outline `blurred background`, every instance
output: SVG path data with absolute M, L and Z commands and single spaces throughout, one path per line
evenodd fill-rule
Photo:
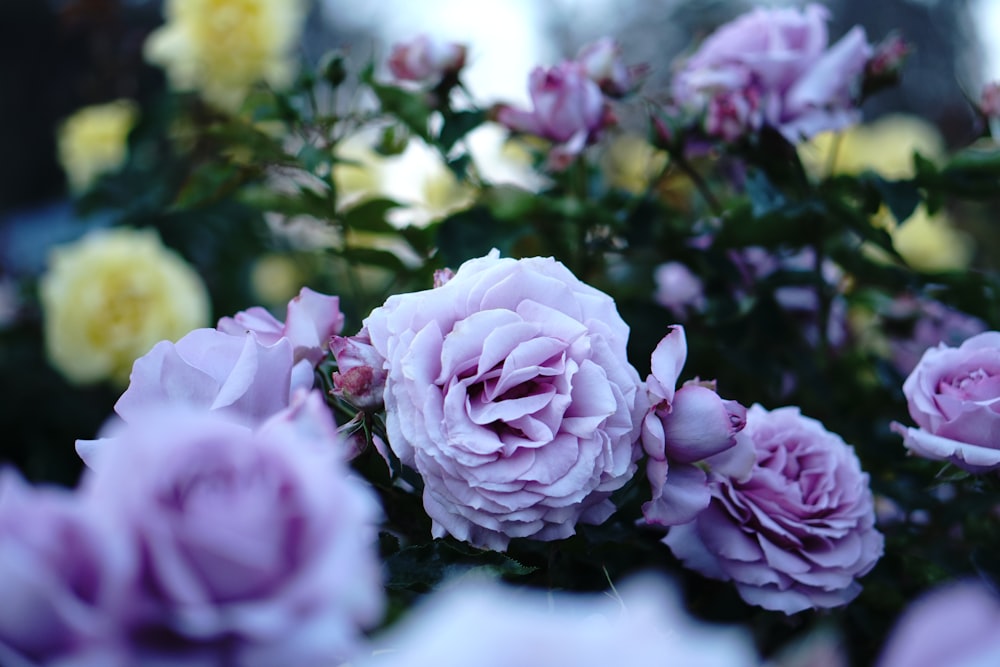
M 19 466 L 29 477 L 72 484 L 80 468 L 71 452 L 75 438 L 93 438 L 121 389 L 106 384 L 75 388 L 47 364 L 41 345 L 42 324 L 35 300 L 23 292 L 34 289 L 52 244 L 76 239 L 89 227 L 102 225 L 99 212 L 82 215 L 79 202 L 71 198 L 57 155 L 56 131 L 63 120 L 82 107 L 128 97 L 148 117 L 164 101 L 165 83 L 162 71 L 145 63 L 142 48 L 147 35 L 163 22 L 160 0 L 2 0 L 0 8 L 0 266 L 0 443 L 0 458 Z M 607 34 L 621 40 L 627 62 L 651 64 L 652 74 L 642 92 L 653 98 L 666 87 L 672 59 L 720 24 L 756 4 L 804 4 L 729 0 L 424 0 L 418 3 L 407 0 L 318 0 L 312 4 L 301 51 L 305 63 L 315 64 L 329 49 L 343 49 L 352 69 L 371 58 L 382 63 L 392 43 L 426 31 L 470 45 L 464 81 L 482 107 L 497 101 L 519 103 L 527 98 L 527 75 L 536 64 L 550 64 L 575 53 L 581 45 Z M 858 23 L 875 43 L 895 29 L 916 48 L 905 67 L 901 85 L 865 103 L 866 121 L 897 111 L 919 116 L 934 124 L 949 147 L 966 144 L 979 134 L 967 99 L 975 99 L 984 83 L 1000 77 L 1000 50 L 995 37 L 1000 26 L 1000 0 L 838 0 L 822 3 L 831 9 L 831 42 Z M 214 318 L 254 304 L 254 294 L 236 287 L 226 291 L 225 240 L 201 239 L 194 261 L 212 287 Z M 241 219 L 238 213 L 208 209 L 197 215 L 225 217 L 231 224 L 234 238 L 260 222 Z M 182 221 L 190 230 L 205 222 L 193 214 Z M 641 131 L 642 118 L 631 119 Z

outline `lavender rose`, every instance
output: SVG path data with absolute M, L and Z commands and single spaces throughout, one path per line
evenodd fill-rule
M 935 460 L 946 460 L 970 472 L 979 473 L 1000 469 L 1000 332 L 990 331 L 969 338 L 956 349 L 942 344 L 926 351 L 903 385 L 910 415 L 919 428 L 908 428 L 898 423 L 892 425 L 894 431 L 903 436 L 905 446 L 916 455 Z
M 829 14 L 825 8 L 814 4 L 801 9 L 785 8 L 758 8 L 723 26 L 706 39 L 697 51 L 683 62 L 672 84 L 672 94 L 676 104 L 696 113 L 706 113 L 707 132 L 731 140 L 767 125 L 776 129 L 789 141 L 795 143 L 823 131 L 840 129 L 861 120 L 856 99 L 865 67 L 872 51 L 862 28 L 856 26 L 834 45 L 828 48 L 827 22 Z
M 384 358 L 387 372 L 385 399 L 390 446 L 400 459 L 424 477 L 424 507 L 433 520 L 434 536 L 449 534 L 478 546 L 503 551 L 513 536 L 553 541 L 573 534 L 576 522 L 601 523 L 615 510 L 608 496 L 627 482 L 636 469 L 638 426 L 647 406 L 637 373 L 625 356 L 629 330 L 609 296 L 577 280 L 566 267 L 550 258 L 501 259 L 497 251 L 465 263 L 445 285 L 428 291 L 393 296 L 365 321 L 373 345 Z
M 647 391 L 651 406 L 643 421 L 642 444 L 647 456 L 647 476 L 651 486 L 652 498 L 642 507 L 645 520 L 651 524 L 672 525 L 690 521 L 709 504 L 711 497 L 705 469 L 717 469 L 740 479 L 750 471 L 754 461 L 753 448 L 748 439 L 737 437 L 746 424 L 746 409 L 736 401 L 724 400 L 716 393 L 713 382 L 689 381 L 675 391 L 675 387 L 686 359 L 687 347 L 683 328 L 677 324 L 659 343 L 651 358 L 652 373 L 647 379 Z
M 12 667 L 50 665 L 124 665 L 125 649 L 118 627 L 130 573 L 136 561 L 135 554 L 106 517 L 86 510 L 69 491 L 28 487 L 12 470 L 0 470 L 0 579 L 3 583 L 3 602 L 0 606 L 0 663 Z
M 382 602 L 379 565 L 373 549 L 378 508 L 372 494 L 353 479 L 334 451 L 335 427 L 320 395 L 314 392 L 315 400 L 303 402 L 291 415 L 279 414 L 256 431 L 213 413 L 182 410 L 175 406 L 146 413 L 128 425 L 120 425 L 98 468 L 87 473 L 82 485 L 86 501 L 97 511 L 114 518 L 142 552 L 127 625 L 135 652 L 148 664 L 326 665 L 349 659 L 357 647 L 360 629 L 378 621 Z
M 650 576 L 624 583 L 613 599 L 604 595 L 515 591 L 484 581 L 461 582 L 432 597 L 378 642 L 386 648 L 357 663 L 358 667 L 504 667 L 551 667 L 558 664 L 579 667 L 606 667 L 610 665 L 682 665 L 686 667 L 749 667 L 760 663 L 749 636 L 740 630 L 715 627 L 697 622 L 685 614 L 677 594 L 664 580 Z
M 885 646 L 877 665 L 883 667 L 984 667 L 1000 664 L 1000 640 L 995 631 L 1000 623 L 1000 599 L 984 585 L 973 581 L 964 581 L 943 587 L 924 596 L 909 607 L 897 624 Z
M 819 423 L 801 415 L 797 407 L 784 407 L 770 412 L 755 404 L 748 410 L 745 431 L 756 449 L 757 461 L 748 479 L 733 479 L 713 471 L 710 475 L 712 501 L 694 521 L 672 528 L 664 541 L 684 564 L 708 577 L 734 582 L 742 598 L 749 603 L 788 614 L 812 608 L 827 608 L 846 604 L 861 591 L 856 579 L 871 570 L 883 552 L 883 536 L 874 528 L 875 514 L 867 474 L 863 473 L 853 449 Z
M 501 106 L 497 114 L 497 121 L 513 130 L 542 137 L 557 144 L 550 153 L 548 163 L 551 169 L 562 170 L 590 143 L 597 140 L 601 132 L 611 121 L 611 116 L 604 96 L 599 85 L 592 80 L 582 63 L 567 61 L 551 68 L 536 67 L 530 74 L 529 89 L 533 107 L 530 111 Z

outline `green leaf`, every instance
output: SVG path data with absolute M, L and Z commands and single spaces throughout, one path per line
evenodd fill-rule
M 445 580 L 467 575 L 472 573 L 494 577 L 511 576 L 524 576 L 538 569 L 522 563 L 500 552 L 479 550 L 463 544 L 437 539 L 428 544 L 407 547 L 385 558 L 385 564 L 388 575 L 386 586 L 391 589 L 407 589 L 424 590 L 432 588 Z
M 438 141 L 443 152 L 448 152 L 454 144 L 469 132 L 485 122 L 487 115 L 485 111 L 476 109 L 456 112 L 447 114 L 438 137 Z
M 374 67 L 370 65 L 361 72 L 362 81 L 369 86 L 378 99 L 383 110 L 387 113 L 395 116 L 408 128 L 426 141 L 431 142 L 428 130 L 428 122 L 431 111 L 426 102 L 425 94 L 420 92 L 411 92 L 398 87 L 385 85 L 377 82 L 374 78 Z
M 486 254 L 493 248 L 498 248 L 503 255 L 510 255 L 515 244 L 526 232 L 525 227 L 496 220 L 487 208 L 478 206 L 458 213 L 442 221 L 438 227 L 437 242 L 444 265 L 456 267 L 468 259 Z
M 317 173 L 318 168 L 322 166 L 326 168 L 323 173 L 327 172 L 334 160 L 332 151 L 323 149 L 312 144 L 306 143 L 299 151 L 296 157 L 306 170 L 312 173 Z
M 351 208 L 343 214 L 343 222 L 347 228 L 361 231 L 395 234 L 399 231 L 389 223 L 386 218 L 388 211 L 401 206 L 398 202 L 383 197 L 362 202 Z
M 915 180 L 888 180 L 873 172 L 868 172 L 862 177 L 873 186 L 889 209 L 898 223 L 902 223 L 910 217 L 921 201 L 920 193 Z

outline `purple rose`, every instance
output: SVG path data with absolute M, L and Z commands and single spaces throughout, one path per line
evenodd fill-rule
M 803 8 L 758 8 L 721 27 L 708 37 L 696 52 L 683 62 L 671 86 L 675 103 L 695 113 L 706 113 L 709 132 L 730 140 L 766 125 L 775 128 L 789 141 L 795 143 L 823 131 L 839 129 L 860 121 L 857 96 L 865 66 L 872 51 L 862 28 L 855 27 L 833 46 L 828 47 L 827 9 L 815 4 Z
M 373 546 L 379 507 L 370 492 L 353 478 L 337 454 L 333 420 L 317 393 L 315 401 L 306 401 L 292 414 L 278 414 L 255 431 L 214 413 L 185 410 L 173 405 L 144 413 L 128 424 L 119 424 L 97 470 L 88 471 L 81 485 L 86 501 L 97 511 L 114 518 L 143 554 L 131 602 L 128 629 L 136 652 L 151 664 L 325 665 L 348 659 L 355 651 L 361 629 L 379 620 L 382 600 L 379 566 Z
M 1000 624 L 1000 599 L 983 585 L 972 581 L 966 581 L 942 587 L 920 598 L 907 609 L 890 636 L 877 663 L 878 667 L 987 667 L 1000 664 L 1000 639 L 995 631 Z
M 677 317 L 684 317 L 690 312 L 700 312 L 705 308 L 706 302 L 703 283 L 700 278 L 696 275 L 683 263 L 672 261 L 658 265 L 654 272 L 654 279 L 656 286 L 654 300 L 660 305 L 671 310 Z
M 230 317 L 221 318 L 216 326 L 219 331 L 238 336 L 253 332 L 262 344 L 270 346 L 285 338 L 291 343 L 296 367 L 295 374 L 309 379 L 302 386 L 312 386 L 312 370 L 324 357 L 328 349 L 330 337 L 341 332 L 345 319 L 339 308 L 339 298 L 318 293 L 308 288 L 302 288 L 299 294 L 288 303 L 285 323 L 280 321 L 264 308 L 254 307 Z
M 130 573 L 136 561 L 135 555 L 107 517 L 87 510 L 72 493 L 59 489 L 30 488 L 11 469 L 0 470 L 0 577 L 4 599 L 0 606 L 0 664 L 16 667 L 31 667 L 45 665 L 124 665 L 125 653 L 118 626 Z
M 420 82 L 439 82 L 447 76 L 456 74 L 464 67 L 466 58 L 466 46 L 456 43 L 439 40 L 426 35 L 420 35 L 408 42 L 399 43 L 393 46 L 388 61 L 389 70 L 398 80 Z
M 714 471 L 710 473 L 711 503 L 693 522 L 673 527 L 663 541 L 684 564 L 710 578 L 734 582 L 742 598 L 750 604 L 791 614 L 810 608 L 827 608 L 846 604 L 861 591 L 856 579 L 871 570 L 883 552 L 883 537 L 874 527 L 875 515 L 869 483 L 852 448 L 818 422 L 801 415 L 797 407 L 784 407 L 769 412 L 756 404 L 748 410 L 745 432 L 754 445 L 757 461 L 747 479 L 734 479 Z
M 690 521 L 709 504 L 711 497 L 704 467 L 725 470 L 727 474 L 739 477 L 746 475 L 753 464 L 753 449 L 748 440 L 736 438 L 745 425 L 746 409 L 737 402 L 720 398 L 712 384 L 693 380 L 674 390 L 686 358 L 686 341 L 683 328 L 676 325 L 658 345 L 652 355 L 652 372 L 646 383 L 650 407 L 643 421 L 642 444 L 647 456 L 647 474 L 652 490 L 652 498 L 642 508 L 647 523 L 662 525 L 673 525 Z
M 497 251 L 465 263 L 448 283 L 434 289 L 391 297 L 365 321 L 373 345 L 384 358 L 388 375 L 385 392 L 389 445 L 404 463 L 420 472 L 424 482 L 424 507 L 433 520 L 434 536 L 449 534 L 478 546 L 503 551 L 513 536 L 553 541 L 573 534 L 576 522 L 601 523 L 615 510 L 608 496 L 627 482 L 636 469 L 638 425 L 647 408 L 637 373 L 625 356 L 629 330 L 609 296 L 577 280 L 566 267 L 551 258 L 501 259 Z
M 115 413 L 127 422 L 131 422 L 150 409 L 160 405 L 183 405 L 206 411 L 219 412 L 234 420 L 249 424 L 258 424 L 288 406 L 293 386 L 293 346 L 285 337 L 270 345 L 264 345 L 254 333 L 232 335 L 213 329 L 196 329 L 176 342 L 162 341 L 134 363 L 129 386 L 115 404 Z M 93 466 L 102 441 L 77 440 L 77 452 L 88 466 Z M 311 370 L 307 386 L 313 385 Z
M 1000 469 L 1000 332 L 989 331 L 969 338 L 956 349 L 943 344 L 926 351 L 903 385 L 910 415 L 919 428 L 909 428 L 893 422 L 892 429 L 904 437 L 904 445 L 916 455 L 935 460 L 946 460 L 970 472 L 979 473 Z
M 409 615 L 378 642 L 386 648 L 354 663 L 361 667 L 535 667 L 570 665 L 574 667 L 606 667 L 610 665 L 682 665 L 686 667 L 746 667 L 761 664 L 747 632 L 703 624 L 686 615 L 676 592 L 661 578 L 648 576 L 626 582 L 611 597 L 606 595 L 514 590 L 486 581 L 466 581 L 455 584 L 412 609 Z
M 598 84 L 589 78 L 587 72 L 580 63 L 569 61 L 548 69 L 536 67 L 530 75 L 529 89 L 534 109 L 529 111 L 503 106 L 498 110 L 497 121 L 513 130 L 532 134 L 549 140 L 557 144 L 549 154 L 549 166 L 556 170 L 564 169 L 583 149 L 586 145 L 596 140 L 601 132 L 611 121 L 610 111 Z

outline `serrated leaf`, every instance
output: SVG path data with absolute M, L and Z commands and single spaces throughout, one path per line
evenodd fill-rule
M 460 111 L 447 114 L 438 137 L 438 141 L 443 152 L 448 152 L 456 142 L 485 121 L 487 116 L 484 110 L 472 110 Z

